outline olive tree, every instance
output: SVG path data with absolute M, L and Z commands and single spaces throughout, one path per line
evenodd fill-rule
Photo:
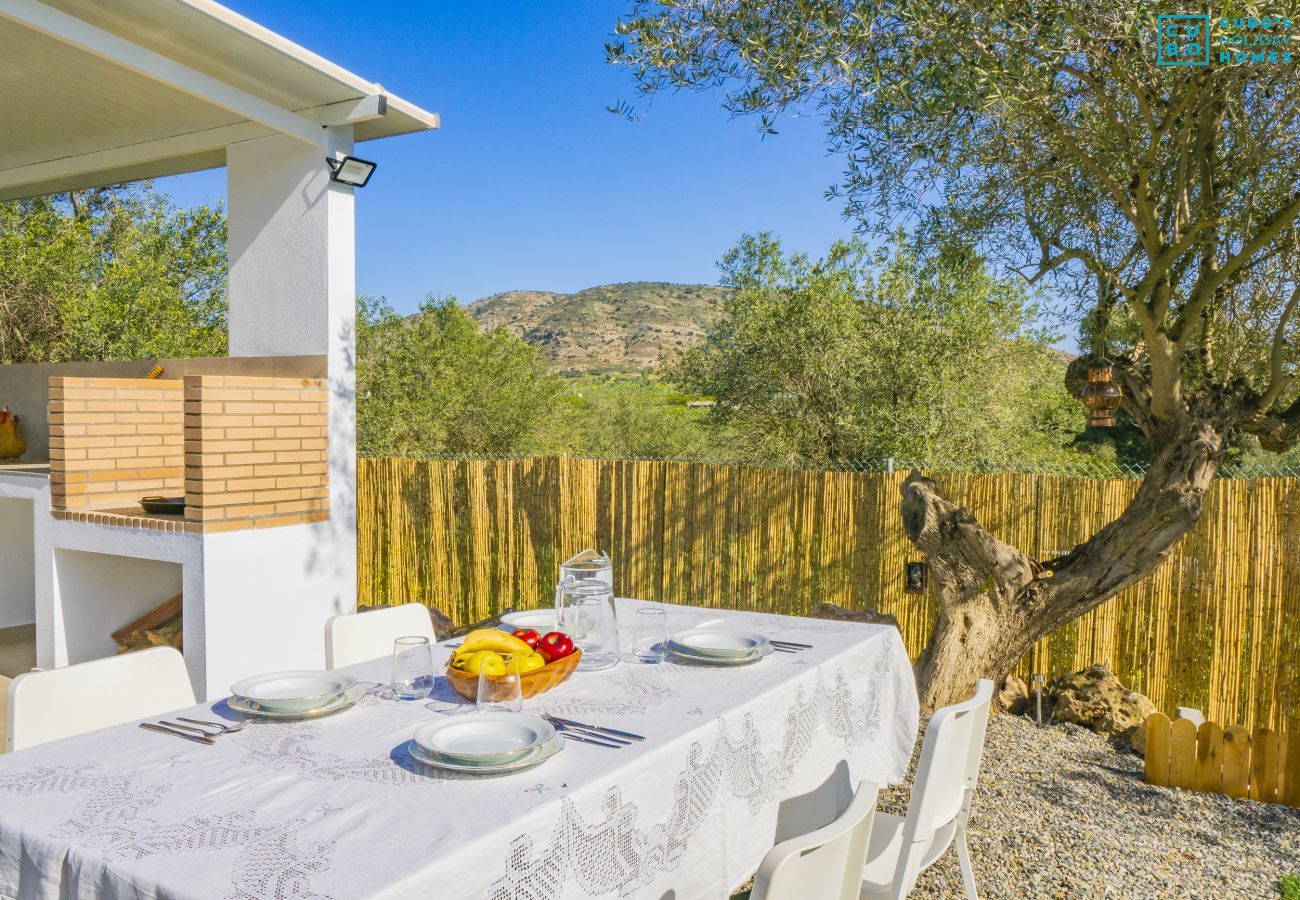
M 1206 493 L 1230 443 L 1248 433 L 1269 450 L 1284 451 L 1300 439 L 1300 393 L 1297 389 L 1300 234 L 1300 89 L 1286 45 L 1235 54 L 1216 45 L 1226 35 L 1258 44 L 1296 25 L 1254 2 L 1235 4 L 1232 19 L 1212 20 L 1207 64 L 1158 65 L 1157 6 L 1132 0 L 663 0 L 633 3 L 607 50 L 613 62 L 628 66 L 644 94 L 679 88 L 719 91 L 733 114 L 755 115 L 764 131 L 774 132 L 782 112 L 821 115 L 831 147 L 845 158 L 844 178 L 833 190 L 862 227 L 908 219 L 917 229 L 958 229 L 1000 264 L 1071 298 L 1086 332 L 1114 363 L 1126 410 L 1151 443 L 1151 466 L 1127 509 L 1088 540 L 1059 557 L 1040 561 L 990 535 L 970 512 L 947 501 L 931 482 L 914 473 L 903 486 L 905 530 L 931 563 L 941 612 L 917 668 L 923 704 L 932 707 L 968 694 L 978 676 L 1004 677 L 1037 639 L 1151 574 L 1199 519 Z M 1079 359 L 1066 377 L 1077 390 L 1087 359 Z

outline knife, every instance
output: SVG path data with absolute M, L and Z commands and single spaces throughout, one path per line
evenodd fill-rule
M 567 725 L 578 727 L 606 734 L 638 741 L 644 741 L 646 737 L 639 735 L 614 729 L 597 726 L 566 719 L 556 716 L 555 719 Z
M 143 722 L 138 726 L 143 729 L 171 735 L 207 745 L 214 745 L 215 741 L 211 738 L 203 737 L 194 734 L 190 734 L 152 723 Z
M 580 742 L 613 749 L 619 749 L 627 744 L 619 744 L 611 743 L 597 739 L 593 736 L 587 736 L 569 731 L 559 731 L 560 736 Z

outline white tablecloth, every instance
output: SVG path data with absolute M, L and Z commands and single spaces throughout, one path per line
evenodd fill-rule
M 418 722 L 465 709 L 441 678 L 430 702 L 389 700 L 379 687 L 350 711 L 308 722 L 257 722 L 209 747 L 126 725 L 0 756 L 0 896 L 8 898 L 387 898 L 515 900 L 636 896 L 668 900 L 722 897 L 751 874 L 774 839 L 782 801 L 810 792 L 847 763 L 851 778 L 892 784 L 903 778 L 918 728 L 917 700 L 910 667 L 897 630 L 883 627 L 669 606 L 670 629 L 724 617 L 753 630 L 816 646 L 800 655 L 778 653 L 754 665 L 734 668 L 623 664 L 606 672 L 580 674 L 525 707 L 643 734 L 649 740 L 617 751 L 568 742 L 561 754 L 534 769 L 492 778 L 440 774 L 411 761 L 404 748 Z M 381 659 L 349 669 L 360 679 L 387 682 L 390 663 Z M 231 714 L 219 703 L 189 710 L 195 719 Z M 641 601 L 620 600 L 620 620 L 626 624 Z M 436 650 L 440 668 L 449 651 Z

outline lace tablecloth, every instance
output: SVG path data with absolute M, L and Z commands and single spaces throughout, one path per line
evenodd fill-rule
M 904 776 L 919 724 L 912 672 L 897 630 L 886 627 L 668 606 L 671 630 L 715 619 L 815 647 L 799 654 L 777 653 L 751 666 L 731 668 L 623 663 L 610 671 L 577 674 L 558 689 L 526 702 L 525 707 L 647 735 L 648 741 L 615 751 L 574 743 L 540 767 L 493 778 L 440 774 L 413 761 L 404 749 L 417 724 L 435 715 L 463 714 L 465 708 L 440 678 L 430 701 L 399 702 L 378 687 L 350 711 L 309 722 L 256 722 L 208 747 L 125 725 L 0 756 L 0 896 L 7 898 L 376 898 L 518 900 L 635 896 L 665 900 L 723 897 L 751 874 L 773 841 L 783 801 L 809 793 L 846 765 L 851 778 L 894 784 Z M 359 679 L 387 682 L 390 663 L 378 660 L 350 668 Z M 235 717 L 220 703 L 189 710 L 194 718 Z M 619 600 L 621 621 L 642 601 Z M 450 651 L 435 651 L 440 668 Z

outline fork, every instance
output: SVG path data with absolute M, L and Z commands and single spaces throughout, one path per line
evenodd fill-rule
M 591 730 L 568 724 L 547 713 L 543 713 L 543 717 L 554 726 L 556 730 L 567 736 L 585 739 L 589 742 L 595 743 L 600 742 L 604 745 L 621 747 L 630 745 L 630 741 L 598 733 Z
M 244 721 L 237 722 L 229 725 L 222 723 L 194 719 L 178 716 L 177 719 L 182 722 L 187 722 L 194 725 L 214 727 L 221 730 L 213 734 L 218 736 L 235 733 L 245 728 L 248 723 Z
M 172 721 L 160 720 L 159 725 L 171 729 L 199 735 L 214 743 L 215 738 L 221 736 L 223 732 L 212 731 Z

